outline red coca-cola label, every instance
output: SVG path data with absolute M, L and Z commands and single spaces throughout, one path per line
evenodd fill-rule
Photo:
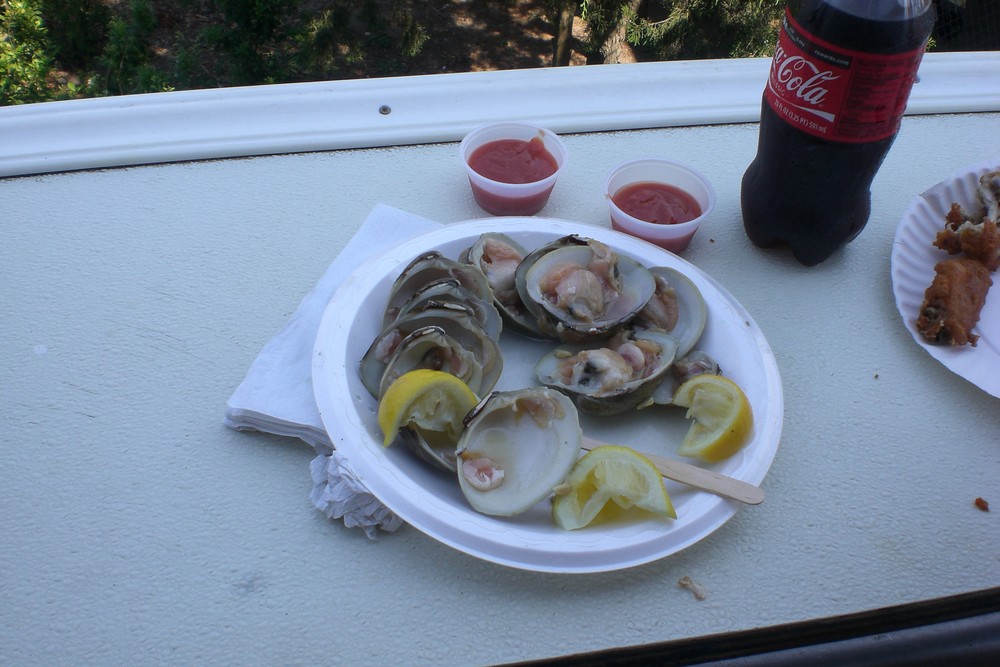
M 816 37 L 803 29 L 786 9 L 764 96 L 772 109 L 787 122 L 801 130 L 815 136 L 837 141 L 858 143 L 875 141 L 892 136 L 897 131 L 924 49 L 892 54 L 872 54 L 844 49 Z

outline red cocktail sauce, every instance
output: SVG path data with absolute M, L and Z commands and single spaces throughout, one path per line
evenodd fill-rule
M 642 182 L 623 187 L 613 195 L 612 200 L 621 210 L 638 219 L 657 224 L 676 224 L 690 221 L 702 215 L 702 209 L 694 197 L 677 187 L 655 182 Z
M 554 174 L 559 166 L 556 158 L 547 150 L 540 136 L 530 140 L 504 139 L 489 142 L 474 150 L 468 158 L 469 167 L 484 178 L 504 185 L 488 188 L 470 178 L 470 182 L 475 199 L 483 209 L 495 215 L 534 215 L 546 205 L 555 183 L 554 179 L 540 190 L 529 185 L 543 181 Z M 508 191 L 527 185 L 528 194 Z
M 469 156 L 468 161 L 470 167 L 479 174 L 491 180 L 512 184 L 537 182 L 546 178 L 557 171 L 558 165 L 556 159 L 545 147 L 540 137 L 535 137 L 528 141 L 513 139 L 505 139 L 489 142 L 478 148 Z

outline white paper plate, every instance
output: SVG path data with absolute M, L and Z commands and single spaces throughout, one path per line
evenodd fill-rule
M 469 507 L 452 475 L 440 473 L 400 448 L 383 448 L 376 418 L 377 403 L 362 386 L 357 372 L 359 361 L 377 334 L 388 290 L 401 268 L 419 253 L 434 249 L 453 259 L 486 231 L 506 233 L 530 249 L 570 233 L 597 238 L 648 266 L 663 265 L 681 270 L 697 284 L 709 304 L 709 321 L 699 346 L 717 358 L 724 372 L 743 387 L 755 412 L 755 428 L 751 444 L 713 469 L 759 486 L 776 454 L 782 425 L 783 397 L 776 361 L 765 338 L 748 313 L 717 283 L 687 262 L 646 242 L 606 229 L 557 220 L 537 218 L 492 218 L 453 224 L 405 243 L 361 268 L 349 278 L 330 301 L 319 328 L 313 356 L 313 381 L 317 404 L 330 438 L 375 495 L 409 524 L 441 542 L 479 558 L 517 568 L 553 572 L 596 572 L 630 567 L 669 555 L 697 542 L 724 524 L 740 508 L 737 502 L 667 482 L 679 518 L 673 521 L 651 519 L 566 532 L 553 525 L 547 500 L 515 519 L 502 519 L 479 514 Z M 584 432 L 592 437 L 671 457 L 689 425 L 680 408 L 657 407 L 609 419 L 595 420 L 581 416 Z M 528 340 L 506 331 L 501 339 L 505 368 L 496 389 L 506 390 L 536 384 L 532 372 L 535 361 L 554 344 Z
M 1000 168 L 999 159 L 960 171 L 912 200 L 897 228 L 891 255 L 891 275 L 897 307 L 906 326 L 917 343 L 947 368 L 994 396 L 1000 397 L 1000 290 L 995 284 L 989 294 L 977 326 L 973 331 L 981 336 L 976 347 L 967 346 L 955 347 L 930 343 L 916 330 L 916 321 L 926 288 L 934 281 L 934 266 L 948 254 L 932 245 L 938 231 L 944 228 L 945 217 L 953 202 L 957 202 L 968 210 L 975 210 L 978 205 L 976 194 L 979 178 L 983 173 Z

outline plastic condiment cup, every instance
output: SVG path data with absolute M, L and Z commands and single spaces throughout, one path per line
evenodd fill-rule
M 523 215 L 533 215 L 541 210 L 547 203 L 553 188 L 566 163 L 567 153 L 561 138 L 549 130 L 531 124 L 514 122 L 502 122 L 482 126 L 470 132 L 460 143 L 459 153 L 466 170 L 474 197 L 479 206 L 491 214 L 512 216 Z M 542 180 L 526 183 L 506 183 L 486 178 L 470 167 L 469 159 L 477 149 L 493 141 L 512 140 L 529 141 L 539 137 L 545 149 L 555 160 L 557 167 L 556 171 Z
M 608 205 L 613 228 L 650 242 L 675 253 L 681 252 L 687 247 L 697 230 L 714 208 L 716 197 L 714 189 L 704 175 L 692 167 L 678 162 L 655 158 L 643 158 L 625 162 L 612 169 L 607 178 L 605 186 L 605 197 Z M 660 183 L 679 188 L 693 197 L 701 209 L 701 215 L 687 222 L 668 224 L 648 222 L 628 214 L 614 203 L 613 198 L 623 188 L 642 183 Z

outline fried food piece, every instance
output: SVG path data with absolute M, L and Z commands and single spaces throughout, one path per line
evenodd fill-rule
M 963 223 L 971 222 L 970 218 L 958 203 L 952 203 L 949 211 L 946 215 L 944 229 L 937 233 L 933 245 L 946 252 L 953 255 L 961 253 L 961 242 L 957 231 Z
M 959 204 L 953 203 L 946 219 L 945 227 L 937 233 L 934 245 L 952 255 L 960 254 L 979 261 L 991 272 L 1000 268 L 1000 232 L 996 221 L 985 217 L 979 222 L 975 222 L 964 212 Z
M 935 266 L 935 279 L 927 289 L 916 324 L 918 331 L 931 342 L 956 346 L 967 345 L 976 346 L 979 336 L 971 332 L 978 320 L 992 281 L 989 271 L 980 261 L 962 257 L 943 260 Z
M 958 346 L 967 345 L 976 346 L 979 336 L 971 332 L 978 322 L 992 282 L 990 274 L 1000 268 L 1000 230 L 997 225 L 1000 214 L 1000 169 L 981 175 L 976 195 L 982 207 L 972 214 L 965 211 L 959 203 L 953 203 L 945 217 L 945 226 L 936 236 L 933 245 L 951 255 L 962 255 L 958 258 L 942 260 L 935 267 L 935 279 L 926 291 L 916 324 L 918 331 L 931 342 Z

